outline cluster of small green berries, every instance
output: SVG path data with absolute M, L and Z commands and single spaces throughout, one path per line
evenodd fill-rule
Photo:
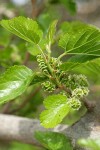
M 58 61 L 57 58 L 53 58 L 53 57 L 48 58 L 48 56 L 46 56 L 46 60 L 44 62 L 44 58 L 42 54 L 37 56 L 37 61 L 39 65 L 40 70 L 41 70 L 43 74 L 44 72 L 44 75 L 48 77 L 48 80 L 42 83 L 42 87 L 45 91 L 52 92 L 56 90 L 58 87 L 59 89 L 58 85 L 56 85 L 55 79 L 56 77 L 59 82 L 61 86 L 63 86 L 71 91 L 71 93 L 69 93 L 64 90 L 60 92 L 60 94 L 68 96 L 67 97 L 68 101 L 68 105 L 72 108 L 76 110 L 78 110 L 81 106 L 81 104 L 80 99 L 85 96 L 87 96 L 89 92 L 88 87 L 88 82 L 86 76 L 81 74 L 80 75 L 72 74 L 69 75 L 69 74 L 65 72 L 60 69 L 60 65 L 62 64 L 61 61 Z M 54 74 L 54 77 L 51 73 L 47 64 L 47 62 L 49 63 L 50 67 L 51 67 Z
M 66 87 L 70 89 L 72 94 L 71 95 L 68 100 L 68 103 L 72 109 L 73 108 L 74 110 L 78 110 L 81 106 L 81 104 L 80 99 L 85 96 L 87 96 L 89 92 L 88 87 L 88 82 L 86 76 L 82 75 L 83 74 L 78 75 L 72 74 L 74 75 L 66 75 L 66 78 L 63 78 L 62 82 L 65 82 L 63 83 L 67 86 Z
M 40 70 L 45 73 L 50 73 L 47 65 L 45 61 L 44 60 L 44 58 L 42 54 L 38 55 L 37 56 L 37 60 Z M 46 61 L 48 61 L 49 65 L 56 70 L 58 69 L 61 64 L 61 61 L 57 62 L 57 58 L 51 57 L 50 58 L 46 57 L 47 60 Z
M 89 91 L 87 87 L 79 87 L 81 88 L 77 88 L 72 91 L 72 96 L 74 97 L 81 98 L 88 95 Z
M 65 86 L 66 84 L 66 87 L 70 89 L 72 94 L 71 93 L 71 97 L 70 95 L 68 99 L 68 104 L 71 108 L 75 110 L 79 110 L 81 106 L 81 102 L 80 99 L 85 96 L 87 96 L 89 92 L 88 87 L 88 82 L 86 76 L 81 74 L 79 75 L 74 75 L 76 74 L 70 75 L 66 75 L 68 74 L 64 75 L 67 77 L 63 78 L 62 82 L 63 82 Z
M 67 104 L 73 109 L 75 110 L 79 110 L 81 106 L 81 104 L 80 100 L 74 97 L 73 97 L 69 99 L 68 100 Z
M 49 77 L 51 77 L 47 79 L 49 80 L 42 83 L 42 87 L 45 91 L 52 92 L 56 89 L 56 87 L 55 83 L 52 82 L 50 78 L 52 77 L 52 76 L 46 63 L 44 60 L 43 55 L 41 54 L 37 56 L 37 61 L 39 65 L 39 67 L 42 72 L 43 73 Z M 57 62 L 57 58 L 51 57 L 50 58 L 46 57 L 47 60 L 49 64 L 53 70 L 56 75 L 56 76 L 60 76 L 61 72 L 60 73 L 59 67 L 61 64 L 60 60 L 59 62 Z
M 67 87 L 71 90 L 73 90 L 77 88 L 84 87 L 88 87 L 88 82 L 86 76 L 81 74 L 79 75 L 74 74 L 70 75 L 65 74 L 65 77 L 62 79 L 62 83 L 66 85 L 66 87 Z

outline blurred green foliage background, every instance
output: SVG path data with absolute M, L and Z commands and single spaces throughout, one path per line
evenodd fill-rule
M 98 3 L 97 1 L 97 6 L 93 6 L 91 1 L 91 5 L 90 8 L 91 12 L 87 12 L 83 10 L 80 11 L 80 8 L 85 5 L 89 5 L 90 2 L 83 0 L 84 2 L 80 0 L 76 0 L 75 2 L 72 0 L 46 0 L 45 2 L 41 0 L 40 1 L 36 0 L 37 1 L 27 0 L 1 0 L 0 3 L 0 20 L 3 19 L 8 19 L 12 18 L 16 16 L 24 16 L 31 17 L 37 20 L 38 23 L 46 34 L 47 30 L 47 29 L 52 20 L 57 19 L 59 20 L 58 26 L 64 21 L 80 20 L 83 21 L 97 25 L 98 27 L 100 26 L 100 22 L 98 20 L 99 17 L 97 16 L 94 17 L 95 12 L 95 8 L 93 11 L 92 7 L 98 7 Z M 28 48 L 27 43 L 15 36 L 11 34 L 0 26 L 0 74 L 1 74 L 10 66 L 18 64 L 23 64 L 33 69 L 34 70 L 38 70 L 37 68 L 36 57 L 32 56 L 28 53 L 27 52 Z M 42 102 L 47 93 L 44 93 L 38 84 L 37 85 L 29 87 L 26 92 L 15 100 L 3 105 L 4 106 L 0 106 L 0 112 L 2 113 L 11 114 L 32 118 L 38 118 L 40 113 L 43 109 Z M 90 64 L 90 66 L 84 66 L 80 68 L 73 70 L 73 72 L 82 73 L 86 75 L 87 76 L 90 83 L 90 94 L 87 98 L 91 100 L 98 99 L 99 96 L 100 86 L 100 59 L 97 59 L 94 63 L 99 65 L 99 66 L 94 65 L 94 64 Z M 33 145 L 29 145 L 16 142 L 1 142 L 0 146 L 0 150 L 43 150 L 42 148 L 34 147 Z M 82 109 L 79 110 L 79 112 L 73 111 L 70 112 L 68 116 L 64 119 L 63 123 L 65 124 L 72 125 L 80 119 L 87 112 L 86 108 L 82 105 Z M 62 50 L 59 48 L 54 44 L 52 48 L 53 50 L 53 55 L 58 58 L 58 55 L 62 53 Z M 98 18 L 95 22 L 94 18 Z M 5 106 L 10 105 L 10 108 Z M 67 57 L 62 60 L 69 58 Z

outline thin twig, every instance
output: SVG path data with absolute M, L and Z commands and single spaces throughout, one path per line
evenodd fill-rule
M 96 104 L 94 101 L 90 101 L 85 98 L 84 97 L 83 102 L 86 107 L 88 111 L 88 112 L 92 112 L 96 105 Z
M 1 112 L 1 113 L 6 114 L 8 113 L 10 106 L 11 108 L 12 102 L 11 100 L 10 102 L 6 103 L 3 108 Z
M 68 54 L 65 52 L 63 53 L 59 56 L 57 60 L 59 60 L 66 55 Z
M 43 11 L 45 7 L 45 5 L 44 0 L 41 0 L 38 4 L 38 1 L 36 0 L 31 0 L 32 4 L 33 9 L 32 7 L 33 11 L 32 9 L 32 18 L 35 18 L 39 16 Z

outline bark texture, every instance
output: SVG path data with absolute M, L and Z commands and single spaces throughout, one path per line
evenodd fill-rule
M 0 114 L 0 139 L 3 140 L 14 140 L 26 143 L 35 144 L 40 144 L 35 140 L 34 136 L 34 132 L 37 130 L 45 131 L 48 129 L 45 129 L 41 126 L 39 121 L 34 119 L 30 119 L 16 116 L 8 115 L 6 115 Z M 93 112 L 89 113 L 81 119 L 81 120 L 71 127 L 69 127 L 65 125 L 59 125 L 53 129 L 50 129 L 50 130 L 63 133 L 67 136 L 71 138 L 74 144 L 74 146 L 76 146 L 75 143 L 79 138 L 91 138 L 93 139 L 100 138 L 100 110 L 99 106 L 100 102 L 98 101 L 96 106 Z

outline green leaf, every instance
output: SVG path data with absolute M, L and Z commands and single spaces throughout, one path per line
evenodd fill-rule
M 29 68 L 28 68 L 24 66 L 14 66 L 10 68 L 9 68 L 4 74 L 0 76 L 0 104 L 5 103 L 3 102 L 8 102 L 8 101 L 13 99 L 22 94 L 27 88 L 31 82 L 33 75 L 32 69 L 31 71 Z
M 70 108 L 67 103 L 67 97 L 59 94 L 57 95 L 52 95 L 47 97 L 44 101 L 44 105 L 46 109 L 46 110 L 43 111 L 40 116 L 40 120 L 42 125 L 46 128 L 52 128 L 59 124 L 68 113 L 70 110 Z
M 38 43 L 38 45 L 34 43 L 32 43 L 33 44 L 29 43 L 29 44 L 27 44 L 27 49 L 30 54 L 34 56 L 37 56 L 37 55 L 42 53 L 41 50 L 39 49 L 39 46 L 42 49 L 43 52 L 45 50 L 45 45 L 46 45 L 46 43 L 47 43 L 45 39 L 43 39 Z M 40 45 L 38 46 L 38 45 Z
M 96 64 L 95 62 L 90 62 L 83 64 L 73 70 L 80 70 L 80 73 L 82 70 L 83 74 L 84 74 L 86 70 L 91 71 L 92 74 L 93 72 L 96 76 L 97 73 L 99 76 L 100 70 L 100 64 Z
M 37 131 L 35 134 L 36 139 L 46 148 L 49 150 L 73 150 L 72 146 L 71 145 L 70 140 L 64 135 L 60 133 L 54 132 L 47 131 L 49 132 L 47 132 Z
M 94 61 L 89 62 L 84 64 L 81 64 L 77 67 L 73 69 L 73 71 L 78 73 L 85 74 L 92 82 L 95 81 L 98 85 L 100 82 L 100 63 L 98 64 Z
M 69 60 L 68 58 L 67 62 L 63 63 L 60 67 L 62 70 L 67 71 L 71 71 L 78 68 L 79 67 L 81 67 L 85 65 L 88 66 L 88 64 L 90 64 L 93 60 L 97 60 L 95 59 L 99 57 L 94 56 L 80 55 L 74 55 L 76 56 L 72 56 Z
M 54 37 L 56 30 L 57 20 L 54 20 L 50 25 L 48 30 L 47 37 L 49 43 L 52 43 L 54 39 Z
M 84 57 L 89 56 L 91 56 L 100 57 L 100 30 L 99 30 L 95 27 L 88 25 L 82 24 L 82 29 L 80 26 L 81 26 L 79 23 L 79 28 L 78 30 L 78 24 L 76 21 L 77 27 L 77 28 L 73 29 L 75 26 L 75 22 L 74 25 L 72 24 L 70 24 L 70 26 L 72 25 L 72 29 L 71 26 L 69 30 L 68 32 L 63 34 L 60 39 L 59 42 L 59 46 L 61 46 L 66 52 L 66 54 L 71 54 L 80 55 L 81 58 L 81 54 Z M 87 57 L 87 60 L 85 57 L 85 61 L 88 61 L 89 57 Z M 66 28 L 67 30 L 67 27 Z M 78 32 L 75 32 L 76 31 Z
M 93 150 L 100 150 L 100 139 L 94 139 L 96 140 L 92 139 L 80 139 L 79 141 L 78 139 L 78 144 L 84 147 L 87 147 L 92 149 Z
M 36 55 L 41 54 L 41 52 L 37 45 L 35 44 L 28 43 L 30 44 L 27 45 L 27 49 L 30 54 L 34 56 L 38 56 Z
M 95 56 L 81 55 L 74 55 L 76 56 L 72 56 L 69 60 L 68 58 L 67 62 L 63 63 L 60 67 L 62 70 L 69 71 L 76 70 L 74 69 L 85 67 L 86 65 L 86 67 L 91 64 L 92 61 L 95 60 L 97 60 L 95 59 L 100 57 Z
M 63 70 L 66 71 L 70 71 L 78 67 L 79 65 L 80 67 L 80 63 L 75 62 L 77 63 L 70 62 L 66 62 L 64 63 L 59 67 Z
M 82 55 L 78 55 L 72 56 L 69 60 L 68 58 L 68 62 L 77 63 L 84 63 L 88 61 L 90 61 L 97 58 L 100 58 L 96 56 L 84 55 L 80 54 Z
M 79 73 L 84 74 L 89 78 L 89 81 L 90 79 L 93 83 L 95 80 L 95 83 L 99 84 L 100 82 L 100 58 L 96 59 L 95 59 L 85 63 L 70 62 L 66 62 L 61 65 L 60 68 L 65 71 L 70 71 Z
M 38 25 L 37 22 L 32 20 L 33 19 L 27 18 L 20 16 L 21 17 L 16 17 L 10 20 L 4 20 L 0 21 L 0 24 L 9 31 L 14 34 L 27 41 L 31 43 L 37 43 L 35 44 L 39 43 L 40 39 L 41 39 L 43 34 Z
M 65 32 L 72 33 L 70 32 L 75 33 L 76 33 L 82 30 L 86 29 L 90 29 L 92 28 L 90 27 L 95 28 L 95 26 L 89 25 L 88 25 L 85 23 L 78 21 L 66 22 L 66 21 L 61 24 L 61 29 L 63 32 L 64 34 Z

